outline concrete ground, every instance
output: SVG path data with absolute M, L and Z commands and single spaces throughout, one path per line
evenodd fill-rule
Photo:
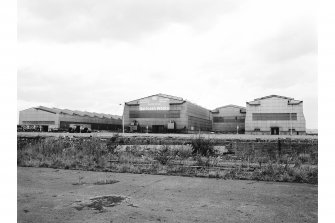
M 17 212 L 18 222 L 265 222 L 317 222 L 318 194 L 318 185 L 288 183 L 263 182 L 230 180 L 152 175 L 117 173 L 90 172 L 70 170 L 61 170 L 42 168 L 26 168 L 18 167 L 17 172 L 18 181 L 17 194 Z M 126 197 L 124 201 L 112 207 L 104 207 L 102 211 L 92 209 L 87 207 L 81 209 L 81 204 L 87 204 L 92 197 L 113 195 Z M 113 184 L 97 185 L 93 183 L 106 179 L 112 179 L 120 181 Z
M 310 135 L 292 135 L 294 136 L 286 135 L 264 135 L 234 134 L 215 134 L 201 133 L 201 137 L 209 138 L 214 139 L 236 139 L 255 140 L 255 138 L 268 140 L 281 138 L 282 139 L 290 138 L 293 139 L 301 139 L 299 140 L 308 139 L 318 139 L 318 136 Z M 62 136 L 90 137 L 90 136 L 107 138 L 112 137 L 114 133 L 110 132 L 90 133 L 68 133 L 46 132 L 17 132 L 17 136 L 25 137 L 46 136 L 53 136 L 57 137 Z M 125 134 L 120 133 L 121 136 L 130 137 L 136 136 L 151 137 L 158 137 L 162 138 L 166 137 L 183 138 L 191 138 L 198 137 L 198 134 L 158 134 L 148 133 L 150 134 L 142 133 L 123 133 Z

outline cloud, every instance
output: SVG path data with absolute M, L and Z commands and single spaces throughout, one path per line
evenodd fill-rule
M 278 63 L 293 59 L 308 54 L 317 54 L 317 30 L 316 26 L 315 21 L 310 18 L 304 18 L 298 21 L 294 21 L 293 24 L 289 24 L 280 30 L 277 35 L 267 39 L 261 43 L 257 44 L 254 48 L 255 52 L 260 54 L 265 62 Z
M 55 106 L 70 108 L 75 109 L 90 110 L 92 111 L 102 109 L 98 107 L 106 108 L 106 104 L 113 104 L 117 105 L 123 101 L 112 96 L 119 94 L 122 90 L 119 82 L 115 83 L 105 82 L 98 77 L 88 80 L 81 75 L 64 76 L 55 74 L 51 75 L 37 70 L 27 69 L 20 69 L 18 72 L 18 100 L 21 101 L 34 103 L 35 102 L 39 102 L 42 104 L 48 104 L 52 103 Z
M 31 0 L 29 1 L 19 0 L 18 19 L 18 41 L 37 39 L 41 39 L 51 41 L 70 42 L 79 41 L 96 41 L 112 39 L 120 41 L 134 41 L 149 33 L 161 29 L 169 24 L 177 23 L 190 25 L 194 28 L 206 29 L 218 15 L 231 12 L 238 7 L 238 1 L 228 0 L 214 0 L 210 1 L 200 0 L 179 1 L 177 0 L 161 1 L 153 0 L 140 1 L 134 0 L 119 0 L 115 1 L 103 0 L 98 1 L 92 0 Z
M 290 88 L 295 86 L 297 89 L 301 87 L 306 84 L 313 83 L 313 88 L 310 89 L 309 92 L 317 93 L 317 56 L 312 54 L 306 54 L 306 55 L 276 63 L 261 63 L 254 66 L 250 65 L 249 67 L 249 71 L 247 74 L 241 75 L 242 80 L 250 86 L 258 87 L 259 91 L 266 90 L 279 90 L 284 91 Z
M 52 104 L 57 107 L 117 114 L 121 114 L 120 103 L 159 93 L 164 93 L 182 97 L 208 108 L 214 108 L 228 104 L 235 104 L 245 106 L 245 102 L 270 94 L 277 94 L 305 100 L 307 124 L 317 125 L 317 105 L 312 106 L 317 99 L 317 43 L 315 19 L 313 15 L 315 7 L 307 1 L 275 1 L 261 0 L 239 1 L 135 1 L 43 0 L 19 0 L 18 43 L 18 102 L 26 106 L 39 104 L 44 105 Z

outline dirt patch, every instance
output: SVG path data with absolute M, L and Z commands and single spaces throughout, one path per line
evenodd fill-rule
M 84 185 L 86 183 L 84 182 L 75 182 L 77 183 L 73 183 L 71 184 L 76 186 L 77 185 Z
M 102 181 L 98 181 L 93 184 L 97 185 L 101 185 L 110 184 L 114 184 L 120 182 L 117 180 L 100 180 Z
M 256 222 L 262 223 L 267 222 L 301 222 L 314 223 L 318 222 L 318 186 L 309 184 L 285 183 L 272 182 L 268 183 L 263 182 L 213 179 L 170 176 L 126 174 L 113 173 L 113 178 L 106 179 L 116 179 L 121 182 L 111 185 L 93 185 L 98 180 L 103 180 L 107 177 L 105 172 L 80 172 L 88 184 L 81 186 L 72 186 L 73 181 L 78 177 L 78 171 L 68 170 L 61 170 L 57 172 L 48 168 L 25 168 L 17 167 L 17 222 L 47 222 L 51 223 L 68 222 L 157 222 L 159 217 L 162 222 Z M 104 207 L 104 202 L 108 202 L 108 198 L 102 198 L 105 196 L 126 197 L 121 203 L 110 197 L 112 207 Z M 97 201 L 97 196 L 101 198 L 101 207 Z M 54 177 L 60 177 L 62 180 L 54 181 Z
M 91 197 L 90 202 L 86 203 L 81 203 L 74 207 L 76 210 L 80 211 L 86 208 L 96 210 L 100 212 L 104 212 L 105 211 L 105 207 L 112 207 L 118 205 L 124 200 L 127 198 L 121 196 L 117 196 L 111 195 L 113 196 L 103 196 L 92 198 Z

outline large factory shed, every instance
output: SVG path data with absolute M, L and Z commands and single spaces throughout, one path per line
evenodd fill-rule
M 211 131 L 211 114 L 209 110 L 186 100 L 182 98 L 163 94 L 154 95 L 131 101 L 125 103 L 124 110 L 124 124 L 130 131 L 162 133 L 167 132 L 185 132 L 183 133 L 198 131 Z
M 212 125 L 212 131 L 216 132 L 225 133 L 236 133 L 243 134 L 245 130 L 245 124 L 246 108 L 244 107 L 239 106 L 235 105 L 227 105 L 215 109 L 211 111 L 213 120 Z
M 264 97 L 258 98 L 253 101 L 247 102 L 246 112 L 245 127 L 245 132 L 251 134 L 260 134 L 283 135 L 290 135 L 288 134 L 297 135 L 306 134 L 305 120 L 303 112 L 303 101 L 297 100 L 293 98 L 275 95 L 272 95 Z
M 91 112 L 85 112 L 81 111 L 64 109 L 52 108 L 48 108 L 43 106 L 39 106 L 20 111 L 19 116 L 19 125 L 26 125 L 41 126 L 41 131 L 62 130 L 67 131 L 70 127 L 78 130 L 83 128 L 87 128 L 93 130 L 97 130 L 122 131 L 122 120 L 120 116 Z

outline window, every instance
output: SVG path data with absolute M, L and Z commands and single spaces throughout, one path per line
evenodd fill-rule
M 260 132 L 260 129 L 259 128 L 255 128 L 254 131 L 256 132 Z
M 180 118 L 180 111 L 178 110 L 160 111 L 134 111 L 130 110 L 129 113 L 129 118 L 168 118 L 172 119 L 176 118 Z
M 56 123 L 53 121 L 22 121 L 23 124 L 34 125 L 53 125 Z
M 297 113 L 253 113 L 252 116 L 252 120 L 255 121 L 269 121 L 276 120 L 274 121 L 287 120 L 297 120 Z
M 213 122 L 216 123 L 237 123 L 235 122 L 244 123 L 245 121 L 245 117 L 243 116 L 215 116 L 217 117 L 213 117 Z

